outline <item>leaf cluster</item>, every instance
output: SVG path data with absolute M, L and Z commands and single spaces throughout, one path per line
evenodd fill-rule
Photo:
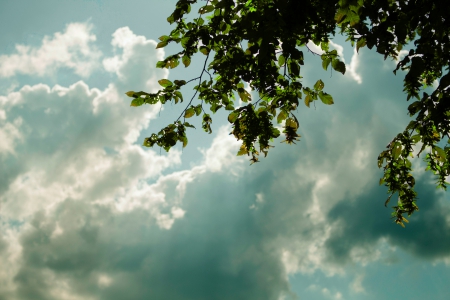
M 397 59 L 399 51 L 404 47 L 414 45 L 393 71 L 405 70 L 404 89 L 408 100 L 417 99 L 408 108 L 410 116 L 415 118 L 404 131 L 396 136 L 378 158 L 378 165 L 384 169 L 384 175 L 380 182 L 388 187 L 389 194 L 386 205 L 394 194 L 398 193 L 398 205 L 394 207 L 393 219 L 402 226 L 405 219 L 404 214 L 410 215 L 417 210 L 415 185 L 410 158 L 415 145 L 422 145 L 420 152 L 429 150 L 425 157 L 429 169 L 437 175 L 439 187 L 446 188 L 445 178 L 449 175 L 449 146 L 438 147 L 445 135 L 449 138 L 450 96 L 447 88 L 450 84 L 449 66 L 450 56 L 449 35 L 450 13 L 444 1 L 439 2 L 428 0 L 309 0 L 207 0 L 191 21 L 186 18 L 196 0 L 179 0 L 174 11 L 166 20 L 175 27 L 168 35 L 161 36 L 157 48 L 165 47 L 170 43 L 180 44 L 180 51 L 157 63 L 155 67 L 173 69 L 182 64 L 188 68 L 194 55 L 200 52 L 205 58 L 203 68 L 199 76 L 188 81 L 163 79 L 159 81 L 162 89 L 156 93 L 135 92 L 131 91 L 126 94 L 133 98 L 131 106 L 160 103 L 164 104 L 168 101 L 183 102 L 181 87 L 195 81 L 194 94 L 184 108 L 179 118 L 159 132 L 145 139 L 144 146 L 158 145 L 168 151 L 179 142 L 187 146 L 186 127 L 194 127 L 184 120 L 201 115 L 202 129 L 211 134 L 211 115 L 204 110 L 209 109 L 213 114 L 222 108 L 229 111 L 228 120 L 232 125 L 231 133 L 243 143 L 237 155 L 250 155 L 252 163 L 257 162 L 261 151 L 266 156 L 274 138 L 284 133 L 284 143 L 291 144 L 299 140 L 299 122 L 294 114 L 302 100 L 308 108 L 316 99 L 329 106 L 334 103 L 333 97 L 324 91 L 324 82 L 318 79 L 312 88 L 302 84 L 303 50 L 311 51 L 306 45 L 311 40 L 324 51 L 320 56 L 323 70 L 333 70 L 345 74 L 345 65 L 339 58 L 336 50 L 329 50 L 329 41 L 338 29 L 358 51 L 363 47 L 374 48 L 386 58 Z M 421 98 L 419 93 L 424 86 L 429 86 L 440 78 L 439 87 L 430 95 L 424 93 Z M 279 123 L 282 127 L 282 133 L 277 127 Z

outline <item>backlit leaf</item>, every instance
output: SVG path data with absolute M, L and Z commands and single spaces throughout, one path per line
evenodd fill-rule
M 187 67 L 190 65 L 191 61 L 191 59 L 187 56 L 186 55 L 182 57 L 182 61 L 186 68 Z
M 188 108 L 185 112 L 185 113 L 184 117 L 186 118 L 190 118 L 195 115 L 195 111 L 193 107 Z
M 241 146 L 237 154 L 237 156 L 241 156 L 243 155 L 248 154 L 248 150 L 246 149 L 245 145 L 241 145 Z
M 231 112 L 228 117 L 228 121 L 231 123 L 234 123 L 236 120 L 239 114 L 240 113 L 235 112 Z
M 392 152 L 394 160 L 397 160 L 400 155 L 402 151 L 402 148 L 400 143 L 396 142 L 393 147 Z
M 309 94 L 307 95 L 306 96 L 304 100 L 306 106 L 309 107 L 310 107 L 310 103 L 313 101 Z
M 282 55 L 280 55 L 278 59 L 278 64 L 279 66 L 283 66 L 285 63 L 285 57 Z
M 129 97 L 134 97 L 132 96 L 136 93 L 134 91 L 130 91 L 126 93 L 125 94 Z
M 156 47 L 156 49 L 165 47 L 168 43 L 167 41 L 161 41 L 163 42 L 159 42 Z
M 170 80 L 166 79 L 162 79 L 157 82 L 163 87 L 165 87 L 172 86 L 173 84 Z
M 279 114 L 277 118 L 277 122 L 280 123 L 287 118 L 288 115 L 283 109 Z
M 359 38 L 356 44 L 356 46 L 357 52 L 358 52 L 360 48 L 364 47 L 366 44 L 366 39 L 364 37 L 360 37 L 362 38 Z
M 323 69 L 326 70 L 327 70 L 328 67 L 331 62 L 331 58 L 323 58 L 322 65 Z
M 324 88 L 324 84 L 323 81 L 319 79 L 315 84 L 314 87 L 315 90 L 320 91 Z
M 330 105 L 334 104 L 334 102 L 332 96 L 324 92 L 321 91 L 318 93 L 319 97 L 324 104 Z
M 132 101 L 130 105 L 130 106 L 137 107 L 142 105 L 143 103 L 144 105 L 144 99 L 140 97 L 138 98 L 137 98 L 133 100 Z
M 204 46 L 200 46 L 199 50 L 201 50 L 199 51 L 205 55 L 208 55 L 210 51 L 210 49 L 208 47 Z

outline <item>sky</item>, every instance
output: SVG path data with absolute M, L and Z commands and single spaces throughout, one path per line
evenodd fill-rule
M 377 183 L 383 172 L 377 166 L 377 156 L 408 123 L 406 96 L 402 92 L 402 74 L 394 75 L 395 61 L 385 60 L 378 54 L 365 48 L 357 53 L 338 35 L 331 44 L 342 56 L 347 66 L 346 75 L 322 70 L 320 58 L 304 51 L 306 63 L 301 69 L 304 84 L 311 87 L 319 78 L 325 82 L 325 91 L 333 95 L 335 105 L 299 106 L 298 112 L 301 140 L 291 147 L 274 140 L 275 148 L 259 163 L 250 166 L 248 157 L 236 157 L 239 144 L 229 133 L 231 129 L 223 112 L 213 115 L 212 135 L 202 132 L 199 119 L 191 121 L 197 128 L 188 130 L 189 145 L 183 149 L 178 146 L 168 152 L 141 146 L 144 138 L 173 121 L 184 108 L 179 105 L 130 107 L 127 90 L 157 92 L 159 79 L 190 79 L 198 76 L 203 57 L 196 57 L 188 69 L 181 66 L 174 70 L 155 69 L 156 62 L 177 50 L 177 46 L 155 49 L 158 37 L 169 33 L 172 27 L 165 21 L 175 6 L 176 0 L 76 0 L 0 0 L 0 300 L 37 300 L 244 299 L 248 300 L 331 299 L 447 299 L 450 292 L 450 203 L 448 194 L 435 188 L 433 176 L 425 172 L 421 158 L 413 159 L 420 211 L 412 216 L 406 229 L 394 224 L 390 216 L 392 209 L 384 207 L 387 189 Z M 186 86 L 185 97 L 192 94 L 191 86 Z

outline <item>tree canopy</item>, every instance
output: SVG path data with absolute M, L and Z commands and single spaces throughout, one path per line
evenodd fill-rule
M 210 134 L 212 118 L 207 108 L 213 113 L 222 108 L 229 111 L 228 120 L 232 125 L 232 134 L 243 143 L 236 155 L 250 155 L 252 163 L 257 162 L 260 153 L 267 155 L 272 140 L 283 134 L 285 143 L 292 144 L 301 137 L 297 132 L 299 124 L 294 112 L 302 101 L 306 107 L 318 99 L 326 105 L 334 104 L 333 97 L 324 91 L 324 83 L 320 79 L 311 87 L 302 85 L 301 66 L 305 64 L 302 50 L 311 51 L 307 44 L 311 41 L 324 51 L 320 56 L 323 70 L 330 68 L 344 74 L 346 69 L 336 50 L 329 50 L 329 41 L 337 32 L 346 36 L 348 41 L 358 50 L 362 47 L 374 48 L 385 58 L 398 58 L 399 51 L 408 46 L 409 54 L 399 61 L 394 72 L 405 69 L 404 86 L 406 100 L 412 102 L 407 109 L 412 119 L 404 131 L 395 136 L 378 158 L 378 166 L 385 171 L 379 183 L 387 186 L 389 195 L 385 203 L 386 206 L 393 195 L 398 195 L 398 202 L 392 214 L 395 222 L 403 226 L 407 216 L 418 210 L 411 160 L 414 145 L 421 145 L 419 156 L 423 151 L 428 167 L 437 177 L 437 186 L 445 189 L 447 185 L 446 179 L 450 171 L 450 139 L 445 143 L 444 139 L 450 138 L 449 64 L 450 58 L 450 8 L 445 1 L 415 0 L 207 0 L 189 22 L 186 17 L 196 0 L 179 0 L 174 11 L 166 20 L 176 27 L 167 35 L 160 36 L 157 48 L 162 48 L 171 43 L 181 44 L 180 51 L 158 62 L 155 67 L 173 69 L 181 63 L 186 67 L 190 65 L 192 56 L 200 52 L 205 58 L 202 71 L 197 78 L 171 81 L 167 79 L 158 80 L 162 88 L 156 93 L 128 91 L 127 95 L 133 98 L 131 105 L 178 103 L 184 102 L 183 109 L 177 120 L 145 139 L 143 145 L 149 147 L 156 145 L 168 150 L 179 142 L 187 146 L 186 127 L 194 127 L 185 120 L 195 116 L 201 117 L 203 129 Z M 191 82 L 195 82 L 195 93 L 188 101 L 184 101 L 181 88 Z M 438 87 L 430 94 L 423 91 L 424 87 L 432 85 L 435 80 L 439 81 Z M 248 85 L 259 97 L 253 97 L 244 87 Z M 283 123 L 282 134 L 275 126 Z M 237 108 L 237 99 L 245 104 Z

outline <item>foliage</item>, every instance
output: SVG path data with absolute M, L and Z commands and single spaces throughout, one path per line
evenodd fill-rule
M 408 100 L 416 100 L 408 107 L 410 117 L 415 117 L 403 132 L 396 136 L 378 158 L 378 166 L 384 168 L 384 174 L 380 182 L 388 187 L 389 196 L 385 205 L 398 192 L 398 203 L 394 208 L 393 217 L 398 224 L 404 226 L 405 214 L 410 215 L 418 209 L 410 159 L 413 155 L 413 146 L 421 145 L 420 153 L 428 151 L 425 157 L 428 167 L 437 177 L 437 186 L 447 188 L 446 178 L 449 174 L 450 139 L 444 148 L 438 146 L 449 133 L 450 104 L 448 87 L 450 83 L 449 67 L 450 51 L 449 41 L 450 11 L 444 1 L 416 0 L 236 0 L 208 0 L 200 9 L 197 16 L 190 22 L 184 17 L 190 13 L 191 7 L 198 0 L 179 0 L 174 11 L 166 20 L 176 26 L 169 35 L 160 36 L 157 48 L 162 48 L 171 43 L 181 44 L 181 51 L 172 55 L 157 63 L 156 67 L 172 69 L 177 67 L 181 61 L 185 67 L 189 66 L 193 55 L 199 52 L 206 56 L 200 76 L 188 81 L 163 79 L 158 82 L 163 88 L 156 93 L 135 92 L 131 91 L 126 94 L 133 98 L 131 106 L 160 103 L 164 104 L 168 101 L 183 102 L 181 87 L 196 80 L 194 96 L 190 99 L 178 119 L 158 132 L 145 139 L 144 145 L 150 147 L 157 145 L 168 151 L 179 142 L 187 146 L 186 127 L 194 127 L 185 120 L 201 114 L 203 130 L 211 134 L 211 115 L 204 110 L 208 107 L 214 113 L 222 108 L 229 111 L 228 120 L 232 125 L 232 134 L 243 143 L 237 155 L 250 155 L 252 163 L 257 162 L 260 152 L 267 156 L 271 141 L 282 133 L 274 125 L 283 124 L 284 143 L 291 144 L 300 139 L 298 132 L 299 123 L 293 112 L 298 108 L 301 98 L 307 107 L 319 98 L 326 106 L 334 103 L 332 96 L 324 91 L 324 83 L 320 79 L 310 88 L 302 84 L 301 67 L 304 63 L 302 48 L 311 51 L 306 44 L 311 40 L 325 52 L 320 55 L 323 69 L 330 69 L 345 74 L 345 64 L 339 60 L 336 50 L 329 50 L 329 39 L 339 30 L 356 49 L 366 46 L 387 57 L 396 58 L 404 46 L 411 47 L 408 54 L 398 64 L 394 72 L 400 69 L 407 71 L 404 81 L 404 89 Z M 419 93 L 425 85 L 432 85 L 435 80 L 440 80 L 438 88 L 431 94 Z M 247 88 L 258 93 L 258 99 L 253 99 Z M 237 108 L 237 96 L 244 103 Z M 199 102 L 193 102 L 197 94 Z

